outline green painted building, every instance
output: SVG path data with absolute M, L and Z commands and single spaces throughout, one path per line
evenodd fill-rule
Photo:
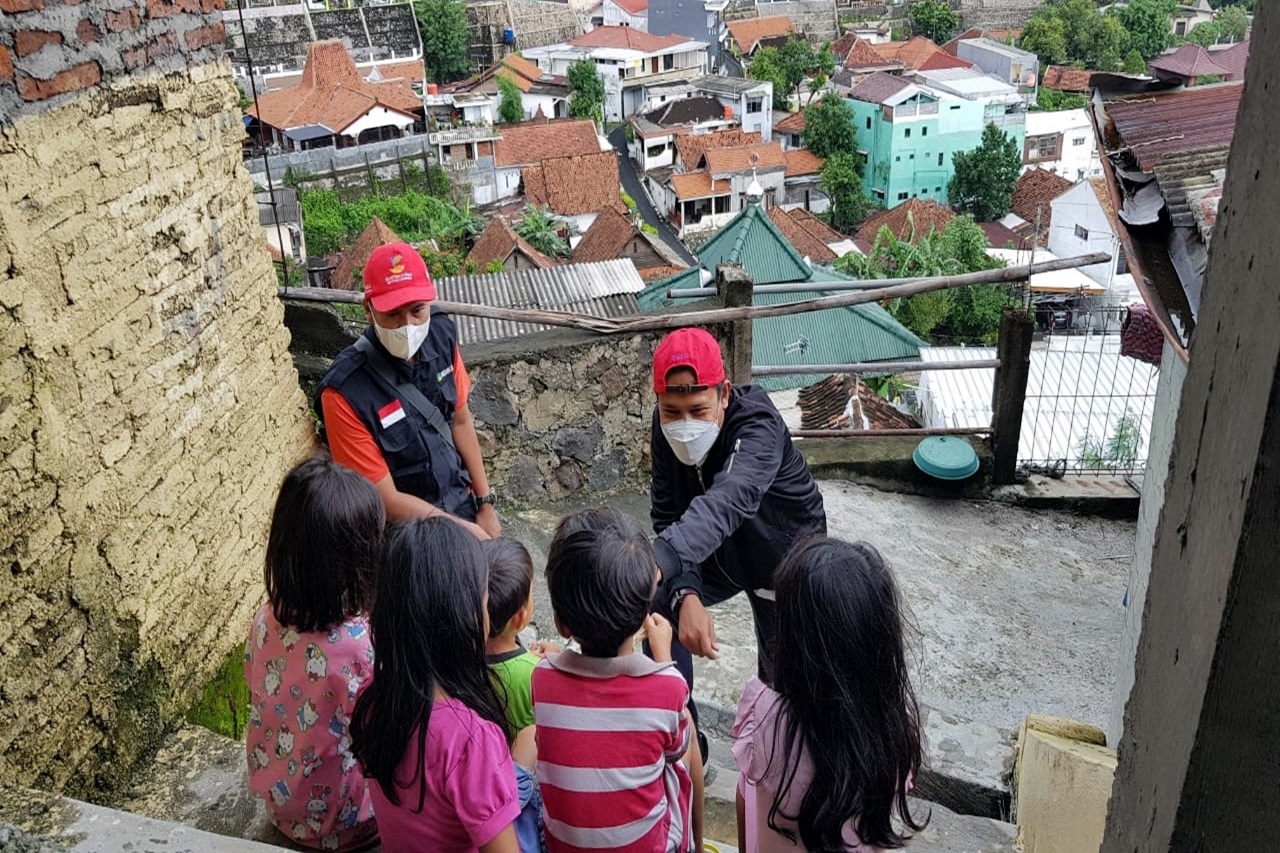
M 947 204 L 947 186 L 953 174 L 953 155 L 979 147 L 985 125 L 992 122 L 1014 137 L 1021 151 L 1025 141 L 1025 100 L 1015 87 L 968 68 L 950 68 L 920 72 L 909 78 L 878 72 L 863 79 L 846 98 L 854 113 L 857 144 L 866 161 L 864 188 L 869 197 L 886 208 L 894 207 L 914 196 Z
M 753 365 L 836 364 L 917 359 L 924 343 L 875 302 L 859 305 L 757 320 L 753 322 Z M 794 294 L 754 294 L 754 305 L 775 305 L 834 294 L 822 285 L 855 280 L 827 267 L 810 265 L 785 238 L 758 203 L 750 204 L 707 241 L 698 251 L 699 265 L 677 275 L 648 285 L 637 297 L 641 310 L 650 312 L 675 303 L 667 294 L 671 290 L 711 286 L 717 265 L 725 264 L 741 265 L 757 285 L 801 283 L 813 284 L 813 290 Z M 826 377 L 824 373 L 767 377 L 752 380 L 770 392 L 807 386 Z

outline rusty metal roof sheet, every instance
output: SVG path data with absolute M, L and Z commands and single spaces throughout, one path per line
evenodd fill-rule
M 1237 82 L 1187 88 L 1165 93 L 1152 93 L 1125 98 L 1106 104 L 1106 112 L 1113 123 L 1122 149 L 1129 149 L 1142 171 L 1151 172 L 1164 157 L 1196 149 L 1228 146 L 1233 138 L 1236 115 L 1244 85 Z

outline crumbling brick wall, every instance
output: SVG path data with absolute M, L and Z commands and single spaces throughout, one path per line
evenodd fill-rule
M 260 566 L 273 493 L 286 467 L 307 448 L 313 430 L 287 353 L 288 339 L 247 173 L 239 162 L 243 125 L 222 44 L 221 0 L 0 0 L 0 517 L 0 565 L 7 574 L 0 595 L 0 779 L 55 789 L 72 783 L 84 794 L 121 784 L 157 735 L 236 646 L 261 595 Z

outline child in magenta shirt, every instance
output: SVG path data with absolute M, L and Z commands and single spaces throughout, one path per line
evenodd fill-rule
M 924 828 L 909 812 L 907 793 L 922 759 L 917 705 L 906 667 L 899 597 L 891 572 L 872 546 L 817 537 L 800 542 L 784 558 L 775 575 L 777 661 L 772 687 L 753 677 L 744 688 L 733 730 L 733 752 L 739 768 L 739 846 L 754 853 L 810 850 L 867 852 L 902 847 L 909 837 L 894 827 L 895 816 L 910 831 Z
M 487 563 L 477 539 L 449 519 L 429 518 L 409 521 L 392 533 L 381 567 L 371 625 L 377 657 L 376 678 L 358 699 L 352 723 L 353 748 L 368 776 L 378 818 L 383 848 L 389 851 L 516 853 L 518 845 L 514 823 L 522 810 L 513 760 L 503 727 L 504 716 L 485 664 Z
M 264 580 L 269 598 L 253 619 L 245 651 L 245 674 L 251 693 L 250 723 L 246 735 L 250 789 L 266 803 L 268 815 L 277 828 L 296 843 L 313 849 L 345 851 L 366 845 L 378 836 L 365 780 L 351 752 L 348 726 L 358 693 L 372 673 L 373 650 L 364 609 L 372 590 L 372 570 L 379 556 L 384 523 L 383 503 L 372 485 L 361 476 L 321 456 L 300 463 L 286 476 L 278 495 L 269 536 Z

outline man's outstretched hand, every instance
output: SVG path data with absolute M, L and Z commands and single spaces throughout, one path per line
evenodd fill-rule
M 713 660 L 718 657 L 718 647 L 712 618 L 698 595 L 690 594 L 685 596 L 680 605 L 678 616 L 679 638 L 682 645 L 693 654 Z

